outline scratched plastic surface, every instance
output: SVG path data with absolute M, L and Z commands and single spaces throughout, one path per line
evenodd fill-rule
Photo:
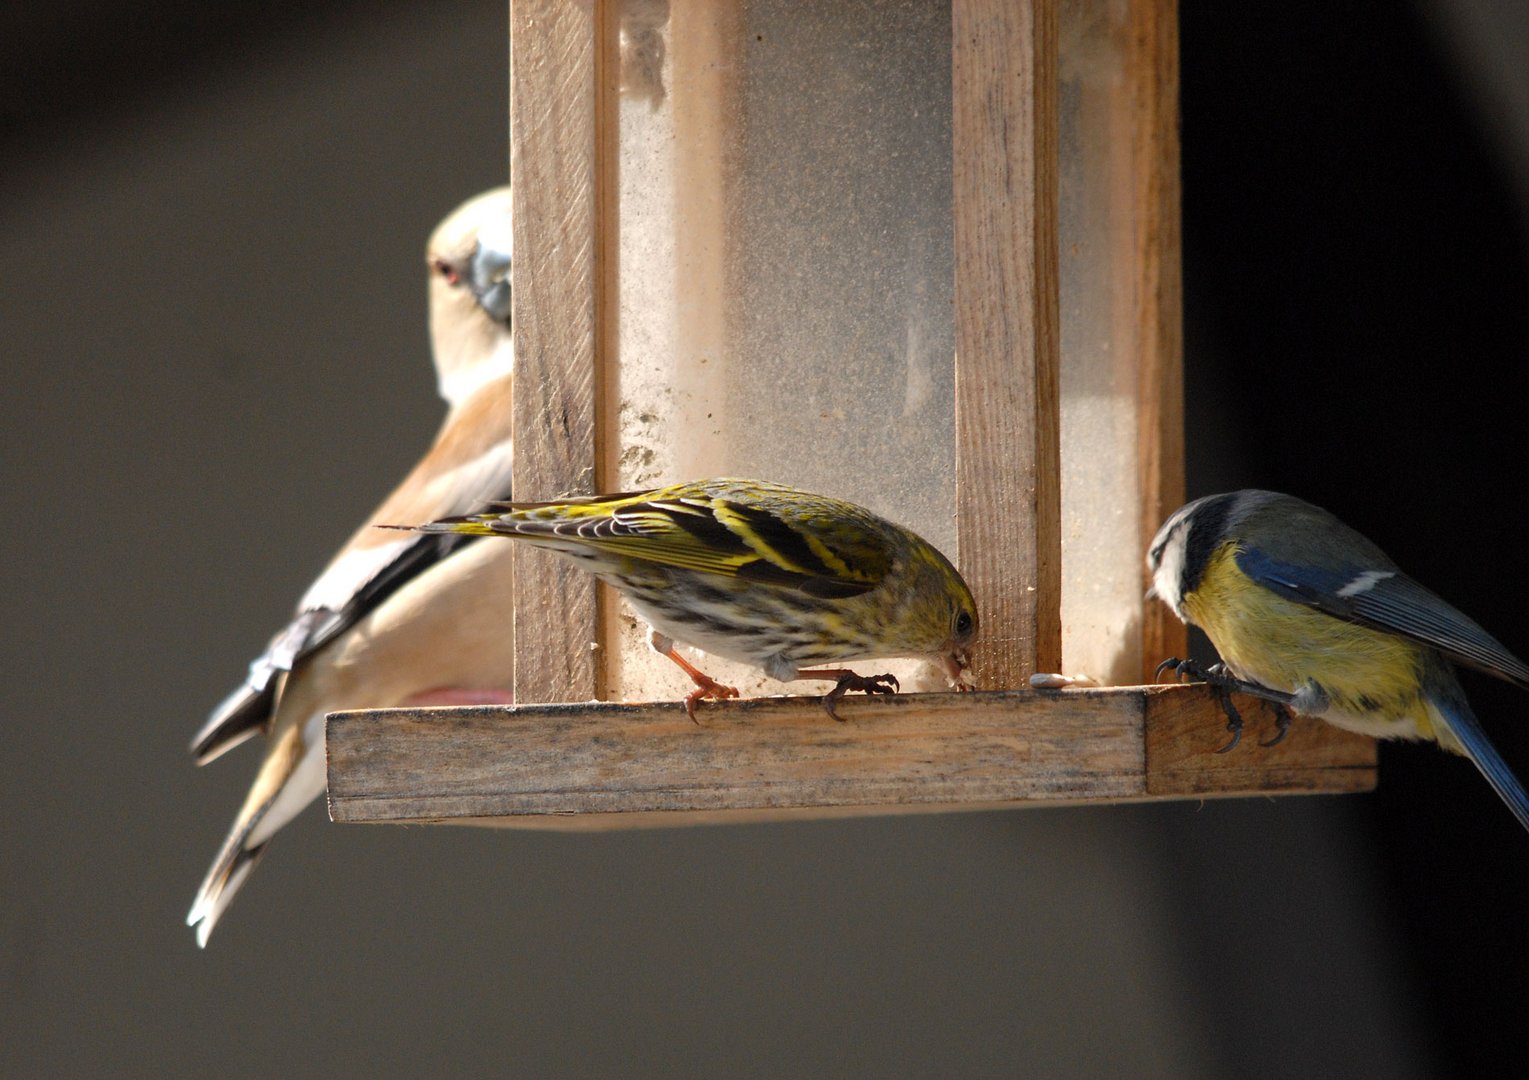
M 759 0 L 729 5 L 699 0 L 627 0 L 622 9 L 617 178 L 617 325 L 611 328 L 615 374 L 602 390 L 611 431 L 604 468 L 608 483 L 623 490 L 720 474 L 767 479 L 852 500 L 915 529 L 955 559 L 953 252 L 951 201 L 950 7 L 938 3 L 856 2 L 816 5 Z M 607 606 L 610 698 L 632 700 L 676 698 L 690 688 L 685 675 L 647 650 L 645 628 L 622 603 Z M 824 683 L 776 683 L 749 668 L 706 657 L 702 669 L 750 694 L 822 692 Z M 863 673 L 894 671 L 908 687 L 943 685 L 919 663 L 857 664 Z
M 916 529 L 956 559 L 949 6 L 872 0 L 831 5 L 695 0 L 628 0 L 623 9 L 618 151 L 617 322 L 611 333 L 616 371 L 603 390 L 612 430 L 604 476 L 626 489 L 712 474 L 771 479 L 854 500 Z M 1060 251 L 1064 669 L 1106 682 L 1135 682 L 1140 644 L 1142 526 L 1138 519 L 1137 336 L 1133 289 L 1129 106 L 1122 81 L 1125 0 L 1060 6 Z M 684 676 L 646 650 L 644 630 L 623 606 L 608 606 L 618 646 L 606 663 L 613 698 L 669 698 L 689 688 Z M 751 693 L 800 692 L 720 661 L 708 658 L 705 669 Z M 919 674 L 917 665 L 892 664 L 900 678 Z
M 1126 0 L 1094 0 L 1090 3 L 1059 5 L 1059 206 L 1061 369 L 1062 574 L 1063 667 L 1068 674 L 1086 673 L 1105 685 L 1139 681 L 1144 548 L 1139 512 L 1138 352 L 1133 273 L 1129 110 L 1122 76 L 1127 14 Z

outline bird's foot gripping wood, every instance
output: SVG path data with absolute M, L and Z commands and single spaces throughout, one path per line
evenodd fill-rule
M 850 691 L 857 691 L 869 694 L 896 694 L 900 688 L 899 680 L 890 673 L 872 676 L 862 676 L 848 669 L 818 669 L 799 672 L 796 677 L 800 679 L 836 679 L 836 685 L 822 699 L 826 712 L 836 721 L 843 722 L 835 708 L 837 701 Z
M 1292 715 L 1284 703 L 1274 702 L 1274 709 L 1276 720 L 1276 733 L 1268 739 L 1261 741 L 1259 745 L 1266 748 L 1275 746 L 1284 740 L 1288 734 L 1292 723 Z
M 1203 669 L 1193 660 L 1168 658 L 1157 666 L 1153 677 L 1159 677 L 1170 668 L 1179 679 L 1206 683 L 1214 688 L 1227 719 L 1227 730 L 1232 738 L 1216 753 L 1227 753 L 1238 745 L 1242 734 L 1243 720 L 1231 699 L 1232 692 L 1241 693 L 1267 700 L 1274 704 L 1276 716 L 1276 733 L 1269 739 L 1260 742 L 1260 746 L 1271 747 L 1281 742 L 1287 735 L 1292 722 L 1288 706 L 1294 699 L 1292 695 L 1237 678 L 1222 662 Z
M 680 666 L 697 686 L 685 699 L 686 711 L 692 721 L 699 725 L 699 720 L 696 714 L 696 704 L 703 699 L 721 700 L 740 697 L 737 688 L 720 683 L 708 676 L 684 659 L 671 645 L 661 653 Z

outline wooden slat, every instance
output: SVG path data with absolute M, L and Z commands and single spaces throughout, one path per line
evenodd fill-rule
M 1130 0 L 1126 77 L 1132 109 L 1130 123 L 1135 188 L 1133 216 L 1138 275 L 1135 285 L 1140 351 L 1139 413 L 1142 537 L 1149 540 L 1167 516 L 1185 501 L 1183 379 L 1181 221 L 1180 217 L 1178 0 Z M 1149 679 L 1156 664 L 1167 657 L 1188 655 L 1185 626 L 1161 603 L 1152 603 L 1144 610 L 1141 679 Z M 1143 591 L 1149 586 L 1143 561 Z
M 770 698 L 703 704 L 700 725 L 690 722 L 679 703 L 562 705 L 382 710 L 332 714 L 327 724 L 330 816 L 342 822 L 446 822 L 543 828 L 607 828 L 1137 800 L 1155 796 L 1364 790 L 1374 784 L 1373 743 L 1302 720 L 1281 747 L 1258 748 L 1253 730 L 1233 754 L 1204 757 L 1226 738 L 1213 697 L 1201 687 L 1135 687 L 1109 690 L 910 695 L 848 699 L 839 705 L 844 724 L 828 720 L 816 698 Z
M 1239 696 L 1234 700 L 1245 723 L 1241 742 L 1227 753 L 1218 752 L 1230 739 L 1218 700 L 1205 689 L 1197 687 L 1156 694 L 1148 698 L 1146 730 L 1146 794 L 1159 797 L 1370 791 L 1376 784 L 1376 746 L 1374 740 L 1341 730 L 1314 718 L 1295 717 L 1288 735 L 1275 747 L 1262 747 L 1258 742 L 1271 738 L 1276 730 L 1274 712 L 1266 701 Z
M 511 171 L 514 204 L 516 381 L 513 420 L 515 447 L 513 481 L 516 498 L 537 500 L 597 490 L 596 402 L 602 338 L 600 316 L 602 253 L 600 241 L 600 49 L 605 3 L 571 0 L 513 0 L 510 13 Z M 515 636 L 514 690 L 518 701 L 586 701 L 600 694 L 595 580 L 544 552 L 518 549 L 512 613 Z
M 1052 0 L 955 0 L 953 7 L 953 149 L 955 242 L 957 503 L 960 566 L 981 606 L 982 640 L 974 671 L 983 689 L 1019 687 L 1033 670 L 1058 671 L 1061 659 L 1060 598 L 1060 501 L 1058 391 L 1056 16 Z

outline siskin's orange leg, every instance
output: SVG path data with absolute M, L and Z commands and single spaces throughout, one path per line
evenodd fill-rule
M 691 692 L 685 699 L 686 710 L 693 722 L 700 724 L 696 714 L 696 705 L 698 701 L 708 698 L 718 700 L 739 697 L 739 692 L 736 688 L 719 683 L 702 672 L 683 658 L 672 645 L 660 653 L 679 665 L 696 685 L 697 689 Z
M 849 669 L 811 669 L 797 672 L 796 679 L 814 679 L 837 680 L 836 685 L 823 698 L 823 704 L 830 717 L 837 721 L 843 722 L 835 709 L 836 702 L 851 690 L 872 694 L 896 694 L 900 688 L 898 680 L 890 673 L 873 676 L 862 676 Z

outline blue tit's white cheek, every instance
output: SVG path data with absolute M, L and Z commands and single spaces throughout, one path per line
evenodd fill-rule
M 1155 595 L 1167 604 L 1182 621 L 1187 619 L 1183 606 L 1181 587 L 1185 550 L 1181 532 L 1172 535 L 1164 547 L 1157 567 L 1153 574 L 1152 590 Z

